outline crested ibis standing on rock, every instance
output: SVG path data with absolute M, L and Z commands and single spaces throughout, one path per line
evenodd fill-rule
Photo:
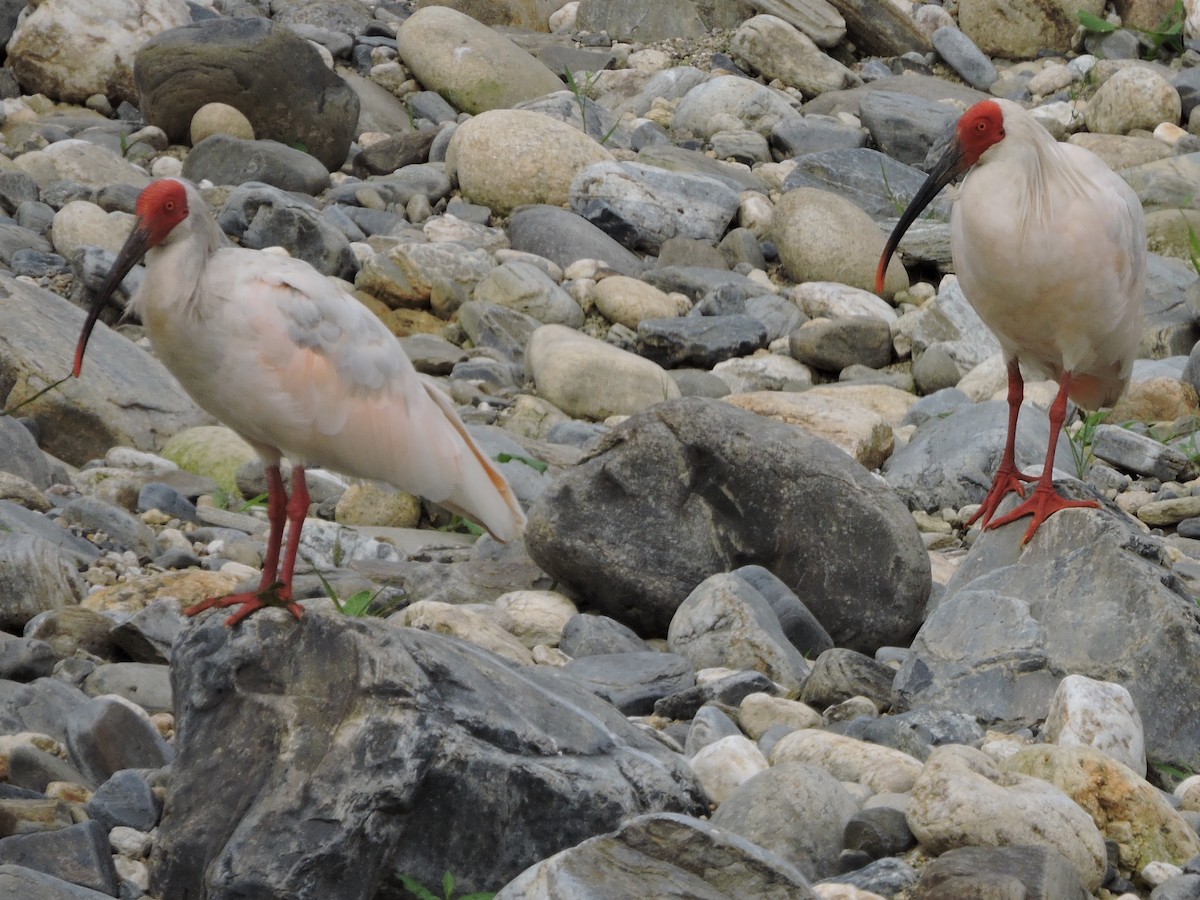
M 1069 500 L 1058 493 L 1052 482 L 1056 442 L 1066 414 L 1068 397 L 1084 408 L 1095 409 L 1113 404 L 1127 386 L 1142 333 L 1142 310 L 1146 265 L 1146 228 L 1140 201 L 1132 189 L 1097 156 L 1077 146 L 1058 142 L 1016 102 L 986 99 L 970 107 L 959 119 L 950 145 L 905 210 L 887 242 L 877 272 L 877 291 L 881 293 L 887 264 L 907 228 L 945 185 L 970 168 L 951 214 L 951 249 L 955 270 L 966 298 L 999 340 L 1007 361 L 1009 411 L 1006 443 L 995 479 L 982 505 L 967 525 L 981 518 L 985 527 L 996 527 L 1032 515 L 1023 544 L 1052 513 L 1065 508 L 1099 506 L 1095 502 Z M 1036 479 L 1019 472 L 1014 459 L 1016 427 L 1023 394 L 1022 362 L 1058 381 L 1059 389 L 1049 411 L 1051 437 L 1042 474 Z M 1012 491 L 1025 498 L 1013 511 L 993 519 L 1001 500 Z M 1031 496 L 1025 497 L 1025 482 L 1037 481 Z
M 269 535 L 259 589 L 205 601 L 187 610 L 190 616 L 210 607 L 241 607 L 226 621 L 230 627 L 264 606 L 285 606 L 299 619 L 303 610 L 292 598 L 292 581 L 302 526 L 310 504 L 304 465 L 317 464 L 353 476 L 387 482 L 477 521 L 501 542 L 520 536 L 526 517 L 506 480 L 475 442 L 443 393 L 421 379 L 391 331 L 368 309 L 302 260 L 231 246 L 193 185 L 166 177 L 151 183 L 138 197 L 136 224 L 93 302 L 77 345 L 73 374 L 79 376 L 88 339 L 102 309 L 132 267 L 145 256 L 148 270 L 130 303 L 143 322 L 156 354 L 198 404 L 247 440 L 263 460 L 267 474 Z M 284 455 L 293 463 L 290 499 L 279 467 Z M 286 549 L 281 552 L 285 524 L 289 527 Z

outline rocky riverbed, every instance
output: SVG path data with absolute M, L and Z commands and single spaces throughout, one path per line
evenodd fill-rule
M 1200 279 L 1191 259 L 1200 213 L 1200 53 L 1162 23 L 1183 14 L 1164 0 L 1085 1 L 1086 34 L 1072 4 L 959 0 L 944 7 L 871 0 L 580 0 L 462 0 L 452 7 L 334 0 L 112 0 L 0 2 L 0 103 L 0 611 L 0 897 L 29 898 L 411 898 L 417 885 L 517 900 L 640 898 L 1200 898 L 1200 352 Z M 192 179 L 232 240 L 303 258 L 375 311 L 502 466 L 530 515 L 525 540 L 503 546 L 421 499 L 314 469 L 297 584 L 306 616 L 266 610 L 231 631 L 217 612 L 186 618 L 187 605 L 256 582 L 264 548 L 263 471 L 247 444 L 205 416 L 152 354 L 136 319 L 114 318 L 94 334 L 82 379 L 66 379 L 86 305 L 132 226 L 137 192 L 158 175 Z M 1019 100 L 1057 137 L 1097 152 L 1135 188 L 1147 212 L 1151 248 L 1144 334 L 1131 388 L 1105 419 L 1076 417 L 1059 439 L 1060 486 L 1102 507 L 1059 512 L 1022 548 L 1023 525 L 965 529 L 999 460 L 1005 425 L 1005 362 L 951 274 L 945 195 L 909 233 L 878 297 L 873 272 L 890 226 L 922 180 L 926 157 L 961 109 L 990 95 Z M 1016 454 L 1027 472 L 1041 463 L 1054 385 L 1030 371 Z

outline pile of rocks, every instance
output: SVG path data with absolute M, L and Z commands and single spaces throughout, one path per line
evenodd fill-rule
M 904 11 L 884 0 L 762 0 L 750 16 L 738 2 L 461 2 L 415 9 L 405 3 L 113 0 L 101 11 L 45 0 L 26 11 L 0 3 L 7 57 L 0 71 L 0 381 L 9 415 L 0 424 L 0 894 L 43 897 L 405 897 L 412 881 L 516 898 L 651 896 L 868 898 L 1200 896 L 1200 706 L 1200 424 L 1200 281 L 1188 258 L 1200 217 L 1200 54 L 1166 41 L 1154 63 L 1140 59 L 1170 4 L 1119 3 L 1125 27 L 1083 35 L 1071 10 L 968 0 Z M 231 632 L 216 614 L 191 621 L 182 608 L 257 580 L 263 548 L 263 472 L 251 448 L 203 414 L 150 353 L 137 321 L 97 328 L 83 379 L 64 381 L 87 301 L 131 228 L 138 190 L 162 174 L 200 183 L 221 227 L 243 247 L 284 247 L 351 291 L 395 332 L 420 371 L 443 385 L 529 510 L 523 543 L 473 539 L 443 510 L 409 496 L 310 470 L 314 504 L 301 543 L 304 620 L 266 610 Z M 1145 331 L 1131 389 L 1104 423 L 1075 423 L 1060 445 L 1064 490 L 1104 501 L 1101 509 L 1059 512 L 1022 548 L 1023 523 L 982 534 L 963 526 L 987 490 L 1005 429 L 1003 357 L 950 274 L 945 198 L 906 237 L 880 297 L 870 292 L 885 234 L 924 176 L 924 159 L 961 108 L 991 94 L 1020 100 L 1057 136 L 1096 151 L 1132 184 L 1147 209 L 1151 248 Z M 1050 437 L 1037 409 L 1022 416 L 1017 462 L 1029 469 Z M 1055 386 L 1030 380 L 1027 403 L 1045 407 Z

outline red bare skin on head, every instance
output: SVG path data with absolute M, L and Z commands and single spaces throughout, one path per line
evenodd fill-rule
M 137 201 L 136 210 L 142 226 L 148 234 L 148 246 L 154 246 L 162 242 L 171 231 L 176 226 L 188 215 L 187 197 L 183 185 L 172 179 L 163 179 L 152 183 L 142 191 Z
M 999 105 L 993 101 L 987 100 L 975 104 L 962 115 L 957 126 L 957 138 L 963 150 L 963 158 L 964 168 L 974 165 L 982 154 L 1005 137 L 1003 113 Z

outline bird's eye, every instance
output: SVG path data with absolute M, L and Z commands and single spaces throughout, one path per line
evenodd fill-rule
M 981 132 L 987 130 L 989 124 L 984 120 L 979 120 L 976 125 L 976 129 Z
M 175 202 L 172 200 L 168 200 L 164 202 L 163 207 L 165 211 L 170 212 L 174 210 L 175 206 Z

